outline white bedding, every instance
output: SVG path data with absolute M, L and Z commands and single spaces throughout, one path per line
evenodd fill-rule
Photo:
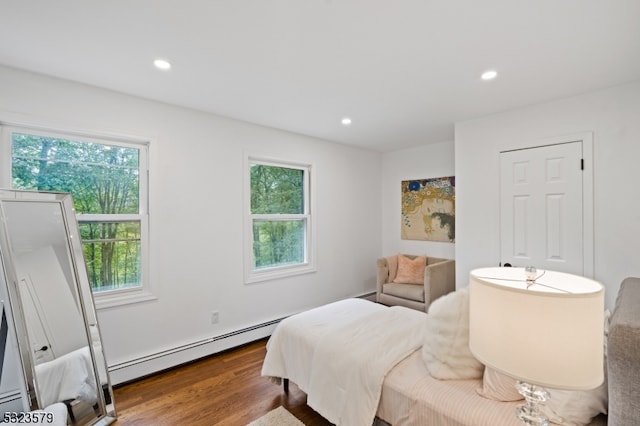
M 511 402 L 494 401 L 480 396 L 477 390 L 482 388 L 482 379 L 439 380 L 432 377 L 423 362 L 421 351 L 415 351 L 391 370 L 385 379 L 377 414 L 379 418 L 394 426 L 433 425 L 442 426 L 522 426 L 515 414 L 516 407 L 524 403 L 523 400 Z M 589 426 L 606 426 L 607 422 L 603 415 L 593 419 Z M 557 424 L 550 422 L 551 426 Z
M 277 378 L 287 378 L 294 382 L 302 390 L 308 393 L 312 361 L 312 357 L 319 339 L 331 331 L 334 325 L 349 322 L 373 312 L 378 312 L 388 309 L 384 306 L 359 299 L 348 299 L 306 311 L 282 320 L 270 338 L 267 344 L 267 353 L 262 370 L 262 375 Z
M 97 400 L 97 389 L 89 347 L 85 346 L 53 360 L 39 364 L 35 366 L 39 402 L 43 407 L 61 401 L 79 399 L 93 405 Z
M 400 361 L 421 346 L 425 334 L 426 314 L 421 312 L 402 307 L 386 307 L 359 299 L 348 299 L 295 315 L 281 322 L 268 342 L 262 374 L 266 376 L 292 379 L 308 396 L 307 404 L 336 425 L 371 425 L 375 415 L 385 375 Z

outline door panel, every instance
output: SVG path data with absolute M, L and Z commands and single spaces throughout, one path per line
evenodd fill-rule
M 579 274 L 583 274 L 584 265 L 583 252 L 583 229 L 582 194 L 583 188 L 581 164 L 582 152 L 582 142 L 567 143 L 505 152 L 500 153 L 501 181 L 501 262 L 519 266 L 531 265 L 541 269 L 548 269 Z

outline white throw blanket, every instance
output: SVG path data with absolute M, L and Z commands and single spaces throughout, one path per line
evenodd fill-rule
M 92 406 L 97 400 L 97 387 L 89 347 L 85 346 L 53 360 L 35 366 L 36 379 L 38 387 L 39 404 L 46 406 L 61 401 L 77 399 L 85 401 Z
M 288 318 L 281 332 L 281 323 L 269 342 L 267 355 L 263 366 L 262 375 L 290 378 L 308 394 L 307 403 L 328 420 L 337 425 L 372 425 L 381 393 L 382 384 L 386 375 L 395 365 L 422 345 L 425 331 L 426 317 L 425 313 L 401 307 L 385 307 L 361 300 L 349 299 L 309 311 L 311 315 L 304 313 Z M 289 343 L 297 337 L 302 339 L 302 344 L 297 346 Z M 281 347 L 277 341 L 286 343 Z

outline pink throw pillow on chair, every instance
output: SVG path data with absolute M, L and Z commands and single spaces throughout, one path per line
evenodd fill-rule
M 411 259 L 403 255 L 398 255 L 398 269 L 397 274 L 393 281 L 395 283 L 422 284 L 424 283 L 424 272 L 426 265 L 426 256 L 419 256 L 414 259 Z

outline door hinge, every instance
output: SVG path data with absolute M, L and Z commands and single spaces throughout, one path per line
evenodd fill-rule
M 580 159 L 580 169 L 583 170 L 584 170 L 584 159 Z

